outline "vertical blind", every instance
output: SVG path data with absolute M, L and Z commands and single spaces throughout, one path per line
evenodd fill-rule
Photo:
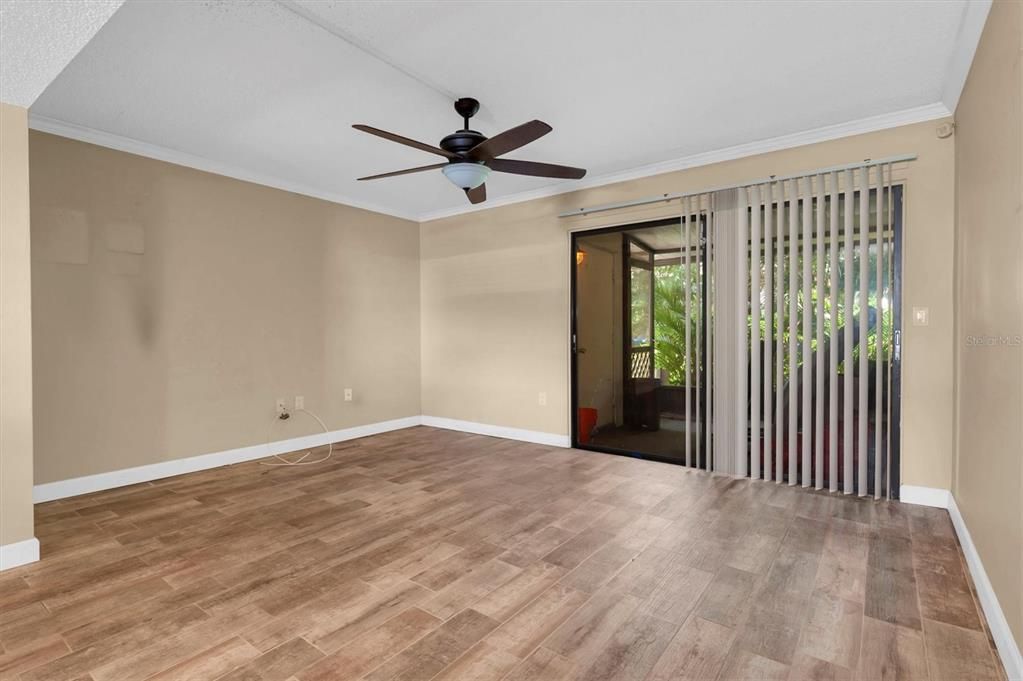
M 687 465 L 758 479 L 877 498 L 890 495 L 892 428 L 891 372 L 892 366 L 894 225 L 891 162 L 867 163 L 857 167 L 821 172 L 684 197 L 681 221 L 684 314 L 702 333 L 685 328 L 685 461 Z

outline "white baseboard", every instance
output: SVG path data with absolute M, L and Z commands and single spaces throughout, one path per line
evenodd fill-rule
M 1023 681 L 1023 658 L 989 579 L 984 568 L 979 554 L 953 496 L 950 495 L 948 510 L 960 543 L 977 592 L 979 600 L 1008 679 L 1012 681 Z
M 328 432 L 190 457 L 37 485 L 33 488 L 33 499 L 35 504 L 164 478 L 262 458 L 276 454 L 280 454 L 368 436 L 419 425 L 421 421 L 419 415 Z
M 340 442 L 419 425 L 423 425 L 559 447 L 570 447 L 570 437 L 561 435 L 429 416 L 414 416 L 339 430 L 190 457 L 37 485 L 33 489 L 33 503 L 41 503 L 80 495 L 248 461 L 323 445 L 332 442 Z
M 569 436 L 493 425 L 432 416 L 422 416 L 422 425 L 495 437 L 558 447 L 571 447 L 571 441 Z
M 949 490 L 934 488 L 902 485 L 900 489 L 900 498 L 901 502 L 947 509 L 958 538 L 990 631 L 1009 681 L 1023 681 L 1023 659 L 993 588 L 984 568 L 979 554 L 953 496 Z
M 899 489 L 901 502 L 918 505 L 948 509 L 950 504 L 951 494 L 949 490 L 936 488 L 907 485 L 901 485 Z
M 0 571 L 7 570 L 38 561 L 40 556 L 40 545 L 38 539 L 34 537 L 29 539 L 14 543 L 5 545 L 0 545 Z

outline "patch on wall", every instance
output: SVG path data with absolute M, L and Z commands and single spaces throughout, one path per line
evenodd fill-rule
M 32 221 L 32 252 L 34 257 L 41 262 L 83 265 L 88 264 L 90 251 L 88 219 L 84 211 L 53 207 L 48 207 L 33 212 Z

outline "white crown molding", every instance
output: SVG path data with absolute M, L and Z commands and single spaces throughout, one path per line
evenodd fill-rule
M 941 102 L 928 105 L 721 149 L 591 177 L 581 181 L 565 182 L 542 188 L 489 200 L 480 206 L 470 205 L 419 214 L 412 214 L 358 201 L 345 196 L 328 193 L 277 178 L 269 177 L 191 154 L 30 113 L 29 124 L 32 129 L 229 177 L 348 206 L 385 214 L 420 223 L 499 207 L 605 185 L 777 151 L 951 116 L 950 110 Z
M 23 541 L 0 546 L 0 572 L 38 561 L 40 556 L 40 545 L 38 539 L 34 537 Z
M 641 166 L 631 169 L 589 177 L 581 181 L 565 182 L 539 189 L 488 200 L 486 204 L 463 206 L 419 215 L 419 221 L 423 222 L 475 212 L 605 185 L 627 181 L 792 148 L 951 116 L 951 112 L 942 102 L 927 105 L 791 134 L 700 153 L 676 159 Z
M 323 191 L 298 183 L 254 172 L 235 166 L 185 152 L 44 116 L 30 112 L 28 126 L 32 129 L 137 155 L 228 177 L 239 180 L 319 199 L 338 204 L 419 222 L 416 215 L 361 201 L 342 195 Z
M 533 431 L 515 428 L 423 415 L 421 425 L 495 437 L 557 447 L 571 447 L 570 436 L 537 431 Z
M 420 425 L 422 419 L 418 416 L 408 417 L 268 443 L 242 447 L 224 451 L 173 460 L 59 481 L 35 485 L 33 491 L 34 504 L 115 488 L 267 457 L 354 439 Z
M 955 40 L 954 47 L 946 72 L 946 79 L 943 91 L 942 101 L 951 112 L 955 111 L 966 82 L 993 0 L 971 0 L 965 4 L 961 21 Z

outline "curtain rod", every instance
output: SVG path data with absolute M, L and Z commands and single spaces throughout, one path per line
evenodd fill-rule
M 661 202 L 667 202 L 678 199 L 721 191 L 742 188 L 762 184 L 806 177 L 810 176 L 860 168 L 867 166 L 872 166 L 914 161 L 918 158 L 916 154 L 906 154 L 877 159 L 865 159 L 859 162 L 833 166 L 812 171 L 782 176 L 775 176 L 695 191 L 666 194 L 660 196 L 595 206 L 588 208 L 581 208 L 559 214 L 558 218 L 566 218 L 576 216 L 582 216 L 607 211 L 644 205 Z

